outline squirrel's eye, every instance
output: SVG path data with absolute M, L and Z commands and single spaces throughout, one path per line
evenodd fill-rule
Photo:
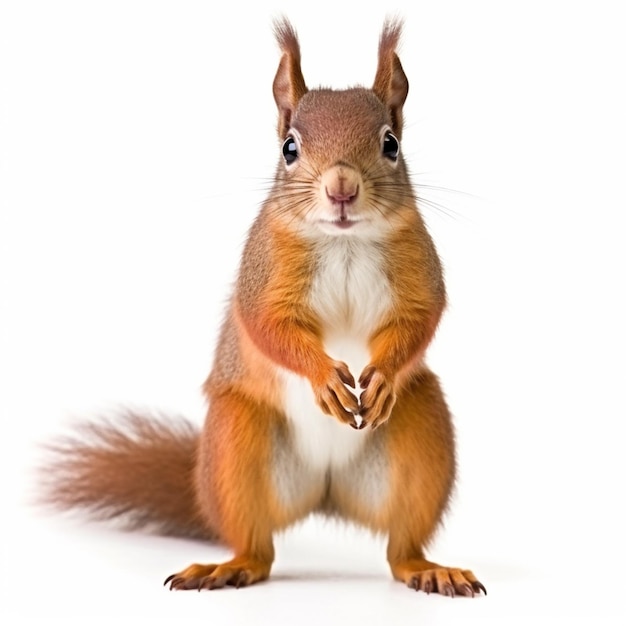
M 397 161 L 399 153 L 399 141 L 391 131 L 387 131 L 384 136 L 382 149 L 382 153 L 385 157 L 394 162 Z
M 294 138 L 290 134 L 285 140 L 282 147 L 282 153 L 286 164 L 289 165 L 293 163 L 298 157 L 297 146 Z

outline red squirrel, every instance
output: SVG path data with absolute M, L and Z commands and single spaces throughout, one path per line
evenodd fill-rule
M 399 20 L 386 21 L 379 41 L 378 64 L 372 88 L 308 89 L 301 70 L 299 40 L 288 20 L 275 21 L 275 33 L 282 55 L 272 88 L 278 111 L 279 162 L 272 188 L 250 230 L 204 392 L 208 401 L 208 413 L 201 432 L 184 420 L 151 418 L 129 413 L 117 422 L 86 423 L 75 435 L 50 445 L 53 455 L 45 467 L 46 500 L 63 509 L 82 508 L 104 519 L 123 517 L 132 527 L 153 527 L 160 532 L 223 542 L 234 550 L 234 558 L 221 564 L 192 564 L 164 580 L 171 590 L 242 587 L 268 579 L 274 558 L 273 535 L 315 512 L 348 520 L 388 536 L 387 556 L 393 577 L 414 590 L 471 597 L 487 590 L 470 570 L 441 566 L 426 559 L 425 550 L 446 511 L 455 479 L 455 450 L 452 420 L 438 380 L 423 360 L 447 302 L 440 260 L 419 210 L 402 153 L 403 108 L 409 85 L 396 51 L 403 26 Z

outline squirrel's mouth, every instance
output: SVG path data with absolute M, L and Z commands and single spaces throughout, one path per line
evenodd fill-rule
M 334 219 L 321 219 L 320 222 L 325 225 L 329 225 L 337 228 L 343 230 L 349 229 L 353 227 L 362 221 L 361 219 L 351 219 L 344 215 Z
M 344 229 L 348 229 L 352 227 L 358 223 L 358 220 L 352 220 L 346 218 L 342 219 L 339 219 L 328 222 L 337 228 Z

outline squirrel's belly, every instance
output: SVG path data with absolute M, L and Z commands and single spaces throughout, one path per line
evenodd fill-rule
M 378 436 L 375 442 L 371 429 L 356 430 L 321 411 L 316 403 L 309 380 L 283 370 L 283 410 L 287 418 L 287 438 L 277 442 L 274 453 L 274 485 L 281 502 L 287 506 L 297 506 L 299 501 L 320 498 L 329 488 L 331 497 L 343 501 L 349 493 L 365 507 L 375 511 L 383 505 L 389 492 L 388 462 L 385 449 Z M 346 362 L 356 379 L 369 360 L 368 351 L 362 343 L 342 337 L 325 342 L 328 354 L 337 359 Z M 352 391 L 359 397 L 360 390 L 357 384 L 357 389 Z
M 349 490 L 362 503 L 378 508 L 388 493 L 388 476 L 385 450 L 369 428 L 357 430 L 322 412 L 317 404 L 309 380 L 282 369 L 282 409 L 287 418 L 288 441 L 282 441 L 275 453 L 275 486 L 284 503 L 293 503 L 310 494 L 328 489 L 336 496 Z M 338 237 L 320 242 L 309 301 L 323 328 L 325 352 L 332 358 L 346 363 L 356 382 L 370 361 L 369 338 L 392 307 L 391 291 L 387 277 L 382 270 L 384 259 L 379 248 L 367 241 Z M 358 387 L 350 390 L 358 399 L 362 391 Z M 374 467 L 379 468 L 377 472 L 367 471 Z
M 354 429 L 333 417 L 322 412 L 317 404 L 309 380 L 289 372 L 284 372 L 284 404 L 283 409 L 288 419 L 295 449 L 303 462 L 313 469 L 327 470 L 341 467 L 350 462 L 359 453 L 370 433 L 367 429 L 362 431 Z M 326 351 L 332 358 L 345 362 L 356 380 L 369 361 L 369 356 L 366 346 L 360 341 L 342 337 L 331 338 L 326 339 L 325 345 Z M 350 389 L 358 398 L 360 391 L 358 384 L 355 390 Z

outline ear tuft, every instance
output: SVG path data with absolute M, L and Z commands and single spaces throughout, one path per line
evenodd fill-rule
M 402 108 L 408 93 L 408 81 L 396 52 L 402 32 L 402 21 L 398 19 L 387 19 L 384 24 L 379 44 L 378 59 L 378 65 L 373 87 L 373 91 L 388 108 L 392 122 L 392 129 L 400 139 L 403 125 Z
M 281 60 L 273 84 L 273 94 L 279 111 L 278 132 L 280 138 L 284 138 L 290 126 L 294 111 L 301 97 L 308 91 L 302 73 L 300 65 L 301 61 L 299 44 L 296 31 L 287 19 L 284 17 L 274 22 L 274 33 L 282 53 Z

